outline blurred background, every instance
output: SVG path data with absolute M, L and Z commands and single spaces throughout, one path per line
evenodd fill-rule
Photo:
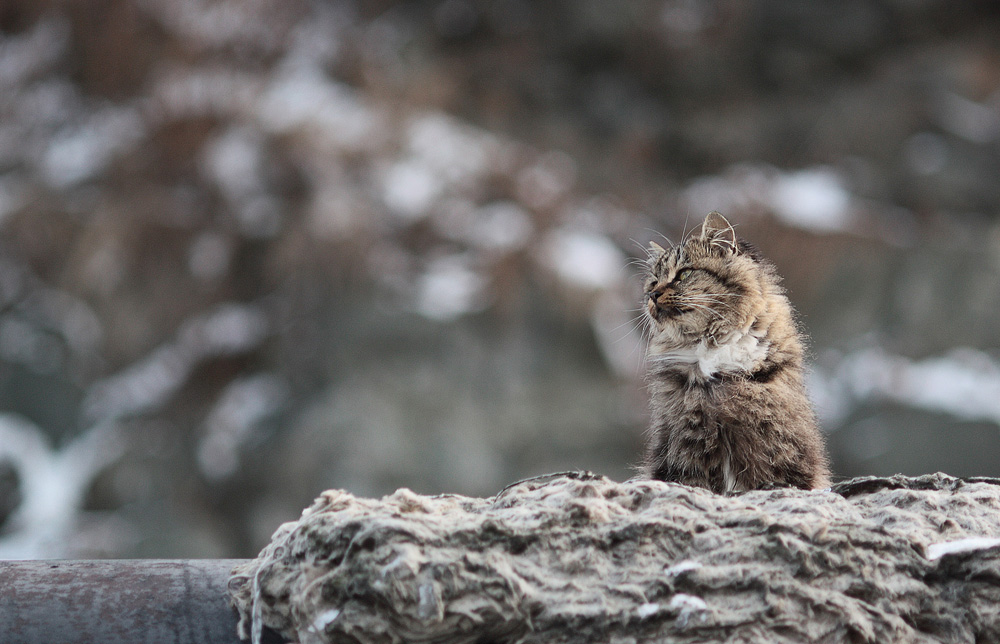
M 622 480 L 633 475 L 646 421 L 635 259 L 649 240 L 679 239 L 710 210 L 720 210 L 777 264 L 812 342 L 810 386 L 839 477 L 897 472 L 1000 476 L 1000 16 L 996 3 L 937 0 L 638 0 L 608 4 L 599 0 L 342 0 L 0 0 L 0 557 L 249 557 L 327 487 L 377 497 L 404 485 L 420 493 L 492 494 L 520 477 L 585 468 Z

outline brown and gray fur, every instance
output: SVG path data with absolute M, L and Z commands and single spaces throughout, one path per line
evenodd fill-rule
M 776 269 L 736 233 L 724 216 L 714 212 L 707 216 L 699 233 L 691 235 L 684 243 L 665 249 L 651 243 L 643 302 L 650 334 L 647 358 L 651 421 L 643 471 L 647 477 L 708 488 L 721 494 L 781 485 L 807 489 L 829 486 L 829 463 L 803 383 L 803 343 Z

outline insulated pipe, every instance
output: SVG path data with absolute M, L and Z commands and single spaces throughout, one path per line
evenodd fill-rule
M 226 589 L 230 571 L 243 560 L 110 560 L 76 561 L 49 560 L 45 561 L 0 561 L 0 643 L 9 644 L 238 644 L 235 613 L 228 603 Z M 281 638 L 270 632 L 264 637 L 264 642 L 282 642 Z

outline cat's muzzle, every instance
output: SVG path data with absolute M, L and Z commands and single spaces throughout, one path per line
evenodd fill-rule
M 650 294 L 647 304 L 647 311 L 651 318 L 658 322 L 662 322 L 667 319 L 675 318 L 679 316 L 690 309 L 676 304 L 671 301 L 667 302 L 660 301 L 654 297 L 654 294 Z

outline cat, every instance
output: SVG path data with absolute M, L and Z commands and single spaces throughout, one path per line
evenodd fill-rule
M 778 486 L 812 489 L 830 486 L 829 461 L 804 385 L 803 341 L 775 268 L 752 245 L 737 236 L 730 222 L 714 211 L 706 217 L 699 232 L 667 250 L 651 242 L 644 285 L 643 308 L 649 335 L 647 358 L 651 421 L 642 472 L 646 477 L 707 488 L 717 493 L 731 493 Z

